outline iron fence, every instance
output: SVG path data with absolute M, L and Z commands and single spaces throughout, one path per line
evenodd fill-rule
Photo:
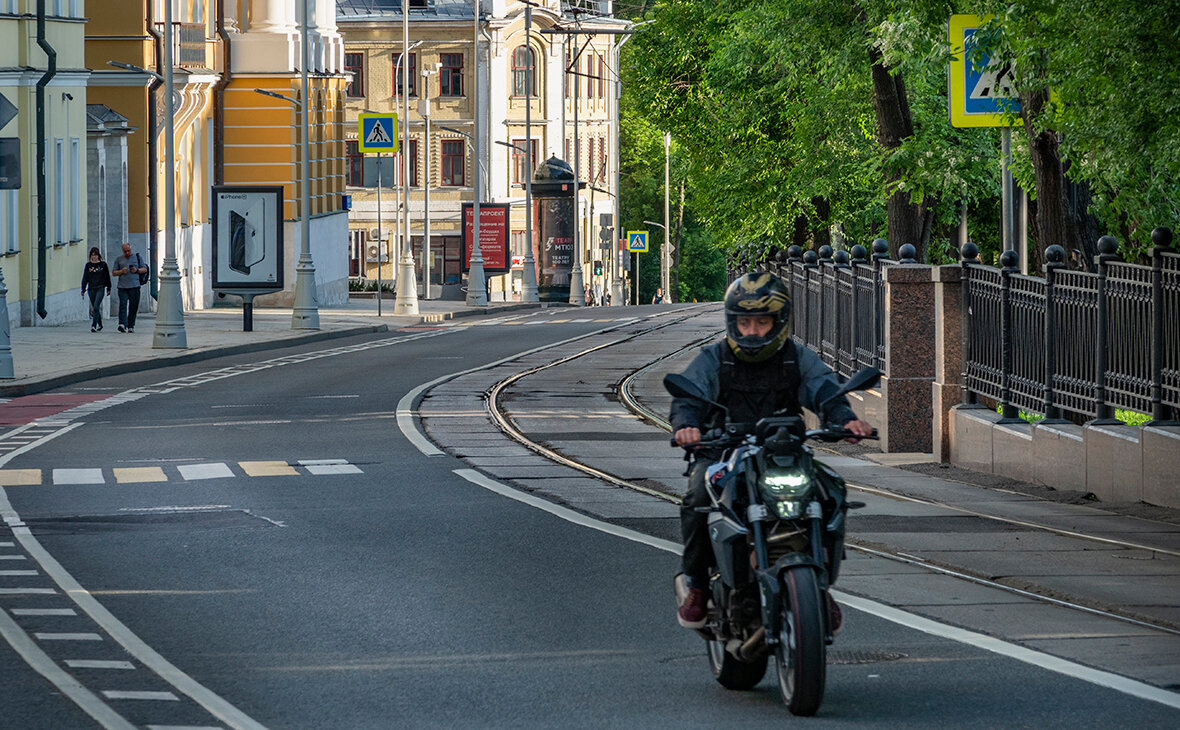
M 965 245 L 962 252 L 963 282 L 964 403 L 974 403 L 980 395 L 999 402 L 1005 419 L 1016 418 L 1018 408 L 1058 420 L 1064 413 L 1110 421 L 1115 407 L 1148 414 L 1157 422 L 1180 419 L 1180 254 L 1170 250 L 1172 231 L 1158 227 L 1151 235 L 1155 244 L 1150 267 L 1119 261 L 1116 240 L 1108 235 L 1100 239 L 1096 274 L 1065 270 L 1064 249 L 1056 245 L 1048 247 L 1044 278 L 1019 275 L 1014 252 L 1004 252 L 999 269 L 981 264 L 974 244 Z

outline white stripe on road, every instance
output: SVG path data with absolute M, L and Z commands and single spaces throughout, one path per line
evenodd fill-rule
M 70 424 L 47 435 L 30 442 L 23 446 L 7 453 L 0 457 L 0 467 L 4 466 L 15 457 L 70 431 L 82 425 L 82 422 Z
M 14 608 L 10 610 L 13 615 L 20 616 L 73 616 L 77 615 L 73 609 L 69 608 Z
M 90 468 L 78 469 L 53 469 L 53 481 L 55 485 L 76 484 L 104 484 L 105 480 L 101 468 L 95 469 Z
M 43 595 L 56 594 L 57 590 L 50 588 L 26 588 L 21 587 L 17 588 L 0 588 L 0 595 L 28 595 L 39 594 Z
M 0 637 L 7 641 L 33 670 L 39 673 L 55 686 L 106 730 L 135 730 L 135 726 L 127 721 L 60 667 L 29 637 L 8 614 L 0 610 Z M 7 500 L 0 489 L 0 506 L 6 506 Z
M 363 473 L 361 469 L 351 464 L 335 464 L 331 465 L 311 465 L 303 467 L 312 475 L 354 474 Z
M 181 465 L 177 467 L 182 477 L 187 481 L 191 481 L 220 478 L 233 478 L 233 473 L 227 465 L 223 463 L 211 463 L 208 464 Z
M 0 576 L 8 577 L 27 576 L 34 576 L 38 575 L 38 571 L 34 570 L 0 570 Z
M 1112 673 L 1090 668 L 1077 663 L 992 637 L 940 623 L 872 600 L 852 595 L 832 589 L 833 598 L 850 607 L 900 625 L 971 646 L 1067 676 L 1180 710 L 1180 694 Z M 683 552 L 681 545 L 595 519 L 506 485 L 471 469 L 454 470 L 458 476 L 498 494 L 537 508 L 573 523 L 679 555 Z
M 28 558 L 26 556 L 17 554 L 19 555 L 0 555 L 0 560 L 9 560 L 14 561 L 21 560 L 25 560 Z M 9 543 L 10 548 L 12 543 Z
M 45 641 L 102 641 L 102 637 L 96 633 L 68 633 L 46 632 L 34 632 L 35 638 Z
M 63 662 L 71 668 L 80 669 L 108 669 L 135 670 L 134 664 L 128 661 L 114 660 L 72 660 L 68 659 Z
M 174 701 L 179 701 L 179 699 L 175 694 L 165 691 L 137 691 L 115 690 L 105 690 L 101 693 L 109 699 L 153 700 Z

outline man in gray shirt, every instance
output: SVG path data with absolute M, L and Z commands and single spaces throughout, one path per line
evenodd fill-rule
M 133 253 L 130 243 L 123 243 L 122 254 L 114 260 L 111 274 L 118 277 L 117 288 L 119 300 L 119 332 L 133 332 L 140 299 L 140 275 L 149 271 L 139 255 Z

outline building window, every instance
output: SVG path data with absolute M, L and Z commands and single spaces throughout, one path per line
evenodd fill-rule
M 356 141 L 346 141 L 346 185 L 351 186 L 363 186 L 364 162 L 365 156 L 359 152 L 359 143 Z
M 528 140 L 521 138 L 512 140 L 512 183 L 519 185 L 523 185 L 534 169 L 536 164 L 538 145 L 539 140 L 535 139 Z M 528 159 L 518 148 L 527 148 L 529 152 Z
M 346 92 L 347 96 L 355 98 L 361 98 L 365 96 L 364 73 L 364 53 L 354 52 L 356 53 L 345 53 L 345 71 L 352 74 L 352 80 L 347 87 Z
M 420 187 L 419 174 L 419 148 L 417 139 L 411 139 L 409 143 L 409 163 L 410 187 Z M 401 159 L 399 155 L 398 160 L 398 165 L 396 178 L 399 185 L 402 178 L 402 172 Z
M 594 94 L 594 54 L 588 54 L 586 57 L 586 98 L 588 99 L 593 98 Z
M 409 84 L 409 97 L 417 97 L 416 85 L 417 79 L 417 53 L 409 53 L 408 58 Z M 395 95 L 400 97 L 403 92 L 403 88 L 402 84 L 403 78 L 402 70 L 400 64 L 400 58 L 402 54 L 393 54 L 393 65 Z
M 458 97 L 463 96 L 463 54 L 440 54 L 441 67 L 440 72 L 440 96 L 449 97 Z
M 601 100 L 605 98 L 605 84 L 606 78 L 604 57 L 600 54 L 598 56 L 598 83 L 597 87 L 598 91 L 598 96 Z
M 535 55 L 531 48 L 524 46 L 520 46 L 513 53 L 513 96 L 537 96 L 535 76 L 530 82 L 530 70 L 535 68 Z
M 18 223 L 20 219 L 18 208 L 19 204 L 18 191 L 13 189 L 0 191 L 0 214 L 0 237 L 3 237 L 3 250 L 7 252 L 14 252 L 18 250 Z
M 526 236 L 527 232 L 523 231 L 514 231 L 511 235 L 511 256 L 515 258 L 525 258 Z
M 596 139 L 593 137 L 589 137 L 587 141 L 588 147 L 588 173 L 587 178 L 591 184 L 592 183 L 596 182 L 597 178 L 595 170 L 595 162 L 596 158 L 595 153 L 595 147 Z
M 599 169 L 601 177 L 604 181 L 608 171 L 607 144 L 607 141 L 605 137 L 601 137 L 599 144 Z
M 456 186 L 461 187 L 465 185 L 465 165 L 464 142 L 460 141 L 442 141 L 441 146 L 441 186 Z
M 55 241 L 60 244 L 65 243 L 65 212 L 66 208 L 65 199 L 65 161 L 64 140 L 58 137 L 55 141 L 54 191 L 55 223 Z
M 80 189 L 81 180 L 86 171 L 81 166 L 80 151 L 80 139 L 75 137 L 70 139 L 70 241 L 81 241 L 81 221 L 82 199 Z

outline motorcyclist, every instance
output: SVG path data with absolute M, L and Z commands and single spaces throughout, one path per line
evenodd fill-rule
M 795 344 L 790 337 L 791 302 L 789 290 L 777 276 L 769 273 L 746 273 L 731 284 L 725 295 L 726 338 L 704 348 L 682 373 L 714 401 L 728 407 L 730 421 L 751 423 L 772 415 L 801 415 L 804 407 L 819 415 L 823 424 L 841 425 L 856 436 L 871 436 L 872 426 L 858 418 L 843 395 L 834 399 L 818 414 L 818 405 L 840 388 L 835 375 L 813 350 Z M 689 486 L 681 507 L 681 526 L 684 545 L 682 568 L 688 587 L 686 598 L 678 608 L 678 622 L 686 628 L 699 629 L 705 625 L 708 600 L 708 583 L 714 557 L 707 532 L 707 514 L 697 509 L 711 506 L 705 483 L 706 470 L 719 454 L 703 454 L 714 458 L 694 458 L 689 473 Z M 703 430 L 723 425 L 726 416 L 719 410 L 686 398 L 673 398 L 670 420 L 677 445 L 686 446 L 701 441 Z M 839 626 L 839 608 L 829 599 L 833 630 Z

